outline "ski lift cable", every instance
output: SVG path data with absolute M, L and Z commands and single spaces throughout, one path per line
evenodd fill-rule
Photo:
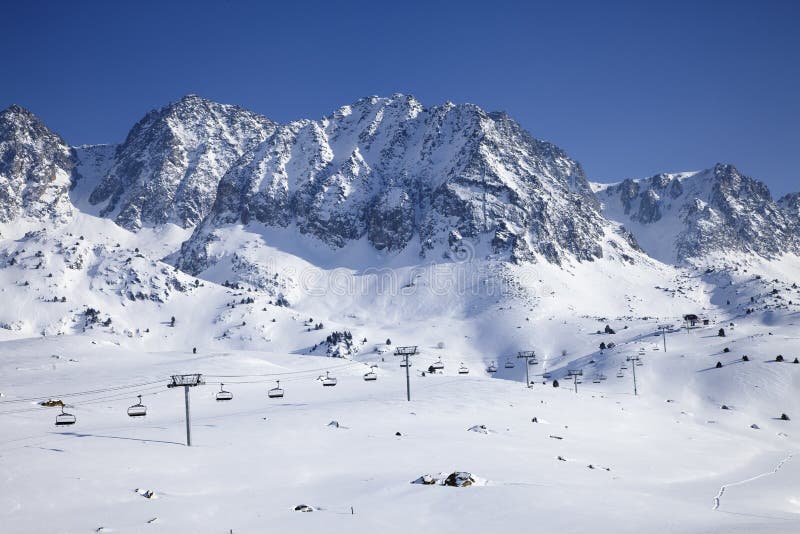
M 320 367 L 320 368 L 281 372 L 277 373 L 252 374 L 230 375 L 226 375 L 204 374 L 205 377 L 210 378 L 239 378 L 262 377 L 269 377 L 291 375 L 315 372 L 319 372 L 329 370 L 340 369 L 356 365 L 366 365 L 361 362 L 348 362 L 350 363 L 340 365 Z
M 311 380 L 315 380 L 320 376 L 320 372 L 338 369 L 342 367 L 328 367 L 319 370 L 307 371 L 307 374 L 299 376 L 292 376 L 288 378 L 280 378 L 281 382 L 295 382 Z M 264 378 L 266 379 L 247 380 L 233 381 L 229 380 L 225 380 L 224 384 L 228 384 L 232 385 L 237 384 L 270 384 L 275 382 L 276 380 Z M 212 381 L 206 380 L 205 385 L 220 385 L 223 381 Z
M 149 396 L 153 396 L 167 391 L 168 390 L 159 391 L 164 387 L 160 385 L 132 392 L 117 393 L 113 395 L 89 399 L 67 404 L 69 406 L 80 406 L 130 398 L 132 394 L 145 394 Z M 33 407 L 10 410 L 0 411 L 0 415 L 9 415 L 39 411 L 48 410 L 49 407 L 38 405 Z
M 0 405 L 7 404 L 28 402 L 39 401 L 45 398 L 49 398 L 53 399 L 57 398 L 83 396 L 122 390 L 129 389 L 157 384 L 163 384 L 166 382 L 163 380 L 133 384 L 119 386 L 115 386 L 100 389 L 58 394 L 46 394 L 34 397 L 16 399 L 12 399 L 0 401 Z

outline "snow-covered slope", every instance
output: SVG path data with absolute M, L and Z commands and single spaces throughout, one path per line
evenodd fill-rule
M 712 254 L 723 255 L 733 253 L 771 258 L 800 251 L 800 240 L 797 230 L 799 218 L 797 210 L 791 211 L 791 196 L 779 204 L 774 202 L 765 184 L 742 174 L 732 165 L 719 164 L 705 171 L 673 174 L 660 174 L 644 180 L 628 180 L 609 186 L 596 184 L 595 189 L 606 217 L 620 222 L 631 231 L 640 245 L 650 256 L 667 263 L 680 263 L 703 258 Z
M 266 118 L 235 106 L 220 104 L 189 94 L 177 102 L 149 113 L 133 127 L 124 143 L 117 147 L 113 162 L 87 198 L 91 204 L 101 206 L 100 214 L 112 218 L 121 226 L 133 230 L 148 226 L 171 223 L 184 227 L 191 227 L 204 217 L 214 202 L 219 180 L 236 159 L 270 135 L 275 128 L 275 124 Z

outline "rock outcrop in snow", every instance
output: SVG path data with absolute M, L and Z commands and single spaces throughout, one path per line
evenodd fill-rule
M 72 208 L 68 195 L 73 164 L 70 148 L 59 136 L 51 131 L 32 113 L 18 106 L 11 106 L 0 113 L 0 222 L 9 222 L 21 216 L 47 220 L 62 221 L 71 216 Z
M 267 118 L 235 106 L 215 103 L 192 94 L 179 101 L 149 113 L 133 127 L 124 143 L 118 147 L 111 167 L 90 195 L 89 202 L 94 205 L 103 204 L 100 214 L 114 219 L 119 225 L 135 231 L 143 226 L 171 223 L 184 227 L 194 226 L 206 215 L 214 202 L 219 181 L 236 159 L 272 134 L 276 125 Z

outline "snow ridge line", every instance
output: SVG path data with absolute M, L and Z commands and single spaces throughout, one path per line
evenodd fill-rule
M 714 505 L 712 510 L 718 510 L 720 506 L 722 497 L 728 487 L 740 485 L 751 482 L 763 477 L 776 474 L 783 466 L 787 462 L 798 452 L 793 452 L 781 460 L 772 471 L 766 472 L 741 481 L 723 485 L 714 499 Z

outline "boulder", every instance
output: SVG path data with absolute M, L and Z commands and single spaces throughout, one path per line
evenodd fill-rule
M 473 485 L 476 481 L 470 473 L 466 472 L 453 472 L 445 479 L 443 484 L 446 486 L 459 487 L 467 487 Z

